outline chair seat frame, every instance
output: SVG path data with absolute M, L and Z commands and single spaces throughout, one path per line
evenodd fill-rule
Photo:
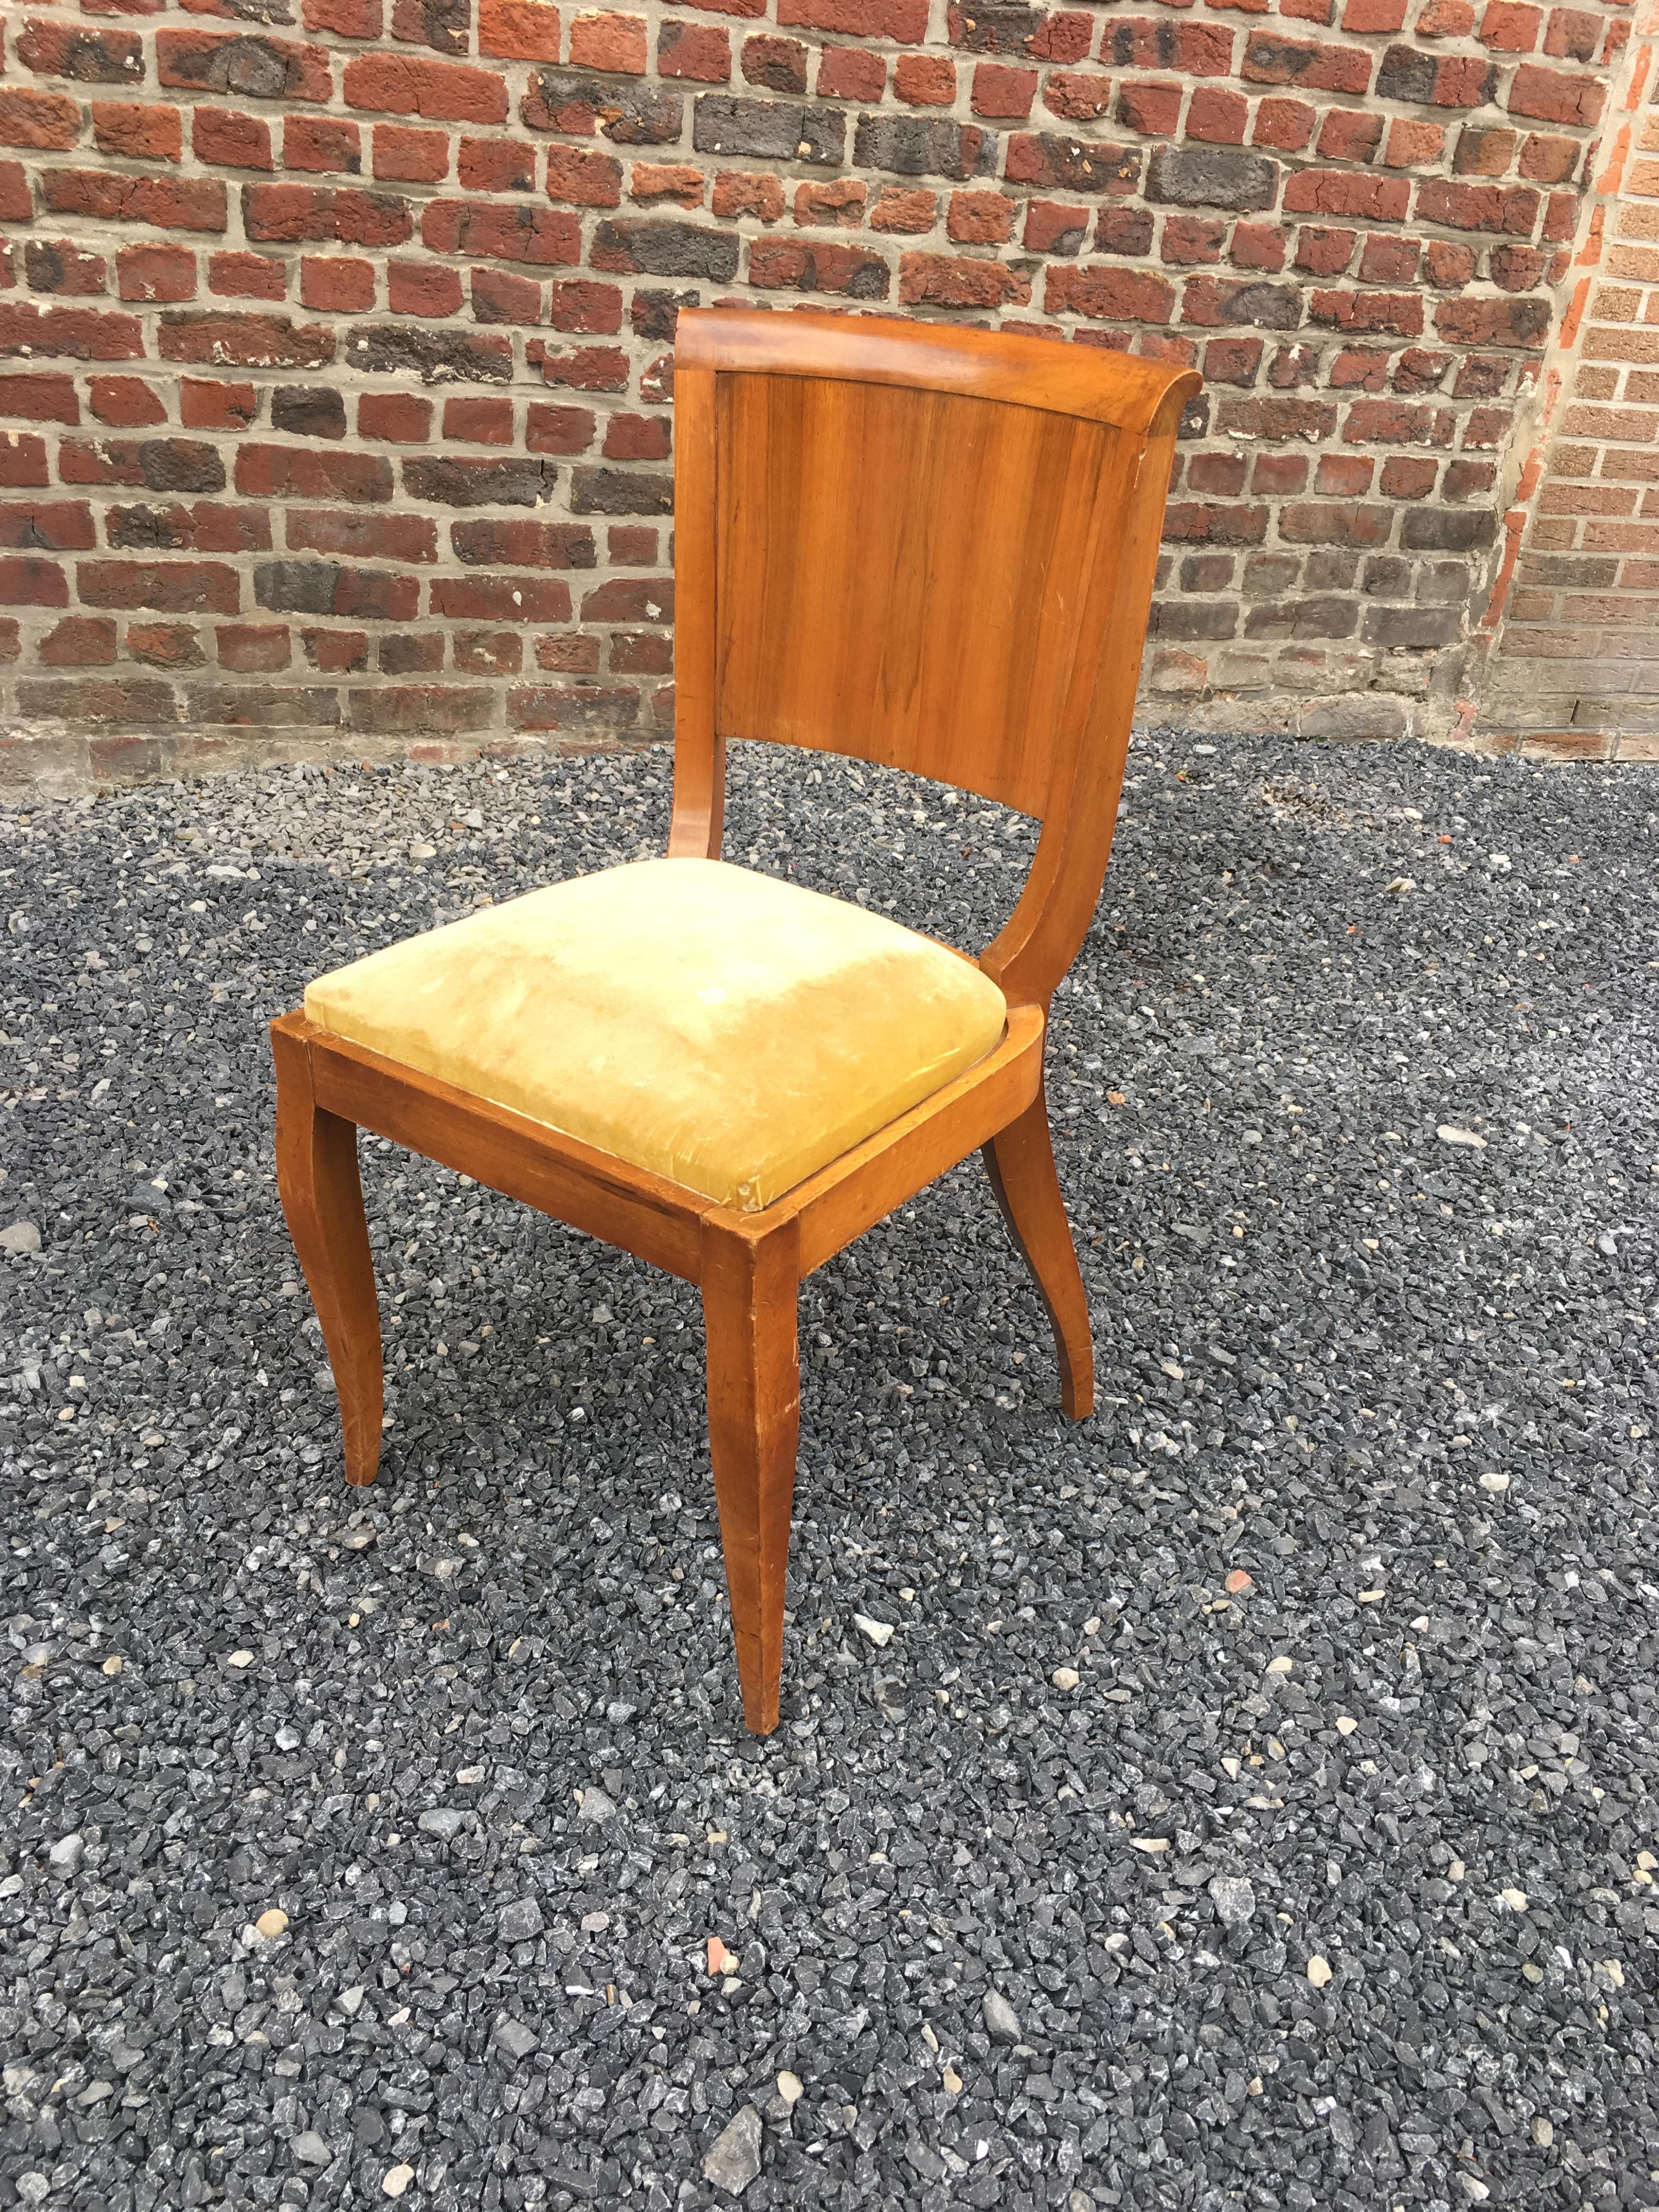
M 358 1168 L 356 1132 L 365 1128 L 697 1285 L 705 1315 L 709 1441 L 745 1723 L 763 1735 L 779 1722 L 787 1565 L 799 1426 L 797 1297 L 804 1278 L 975 1150 L 981 1150 L 996 1201 L 1045 1302 L 1056 1342 L 1064 1411 L 1077 1421 L 1093 1410 L 1093 1364 L 1088 1304 L 1054 1168 L 1042 1082 L 1048 1003 L 1092 915 L 1110 839 L 1176 421 L 1198 380 L 1193 373 L 1042 342 L 837 317 L 718 312 L 681 314 L 677 347 L 677 578 L 680 582 L 674 806 L 669 854 L 719 857 L 726 759 L 714 709 L 712 642 L 713 422 L 715 374 L 733 369 L 844 377 L 999 396 L 1097 416 L 1116 429 L 1122 536 L 1096 566 L 1099 624 L 1133 647 L 1115 668 L 1085 671 L 1084 717 L 1099 742 L 1061 763 L 1027 889 L 1006 930 L 979 959 L 1009 1002 L 1003 1038 L 981 1061 L 762 1210 L 744 1212 L 327 1031 L 296 1011 L 273 1021 L 278 1193 L 321 1328 L 337 1388 L 349 1483 L 374 1480 L 385 1423 L 380 1309 Z M 1076 756 L 1092 750 L 1098 785 L 1079 783 Z

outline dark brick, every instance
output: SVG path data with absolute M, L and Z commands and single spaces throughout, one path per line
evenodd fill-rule
M 579 467 L 573 471 L 570 504 L 573 514 L 586 515 L 671 514 L 673 507 L 673 477 L 641 471 Z
M 678 143 L 682 133 L 684 106 L 682 97 L 648 80 L 626 81 L 613 77 L 592 77 L 567 69 L 546 69 L 537 71 L 520 110 L 527 128 L 582 136 L 599 135 L 620 145 Z
M 693 143 L 698 152 L 830 167 L 840 167 L 845 155 L 846 117 L 839 109 L 763 101 L 707 93 L 695 100 Z
M 514 374 L 512 341 L 507 337 L 417 325 L 384 325 L 364 329 L 352 326 L 344 336 L 346 363 L 357 371 L 386 374 L 415 374 L 428 384 L 461 380 L 496 384 L 510 383 Z
M 1147 197 L 1155 202 L 1183 206 L 1218 207 L 1242 212 L 1269 209 L 1277 197 L 1279 178 L 1279 164 L 1261 155 L 1231 147 L 1210 145 L 1190 145 L 1176 148 L 1158 148 L 1152 156 L 1147 183 Z
M 343 438 L 348 430 L 344 398 L 337 389 L 323 385 L 275 387 L 271 394 L 271 427 L 276 431 L 300 437 Z
M 854 132 L 854 165 L 899 175 L 942 177 L 957 180 L 994 173 L 998 142 L 994 133 L 941 118 L 916 115 L 883 116 L 861 118 Z
M 412 498 L 453 507 L 493 506 L 535 507 L 551 497 L 559 474 L 554 464 L 534 458 L 516 456 L 495 459 L 465 459 L 426 455 L 405 457 L 402 464 L 404 489 Z
M 595 230 L 590 257 L 591 265 L 597 270 L 671 277 L 696 277 L 719 283 L 732 283 L 737 273 L 741 241 L 734 232 L 714 230 L 678 222 L 623 218 L 600 222 Z
M 1404 514 L 1401 544 L 1408 550 L 1457 552 L 1469 552 L 1491 545 L 1497 533 L 1497 518 L 1494 513 L 1421 507 L 1407 509 Z

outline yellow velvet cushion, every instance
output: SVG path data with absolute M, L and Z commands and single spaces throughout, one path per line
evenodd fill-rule
M 310 985 L 305 1012 L 320 1027 L 737 1208 L 757 1210 L 953 1079 L 998 1043 L 1006 1018 L 1003 994 L 975 966 L 882 915 L 741 867 L 702 859 L 634 862 L 538 890 L 375 953 Z

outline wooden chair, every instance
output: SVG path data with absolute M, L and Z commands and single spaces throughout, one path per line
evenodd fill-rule
M 787 1562 L 799 1431 L 797 1294 L 802 1279 L 975 1148 L 1054 1324 L 1065 1412 L 1080 1420 L 1093 1409 L 1088 1305 L 1056 1179 L 1042 1083 L 1047 1006 L 1090 926 L 1111 844 L 1178 419 L 1199 376 L 1117 352 L 975 330 L 825 314 L 719 310 L 681 313 L 676 348 L 677 714 L 670 862 L 645 863 L 670 890 L 717 879 L 673 873 L 672 861 L 719 858 L 727 739 L 769 739 L 909 769 L 1025 812 L 1042 824 L 1030 876 L 1011 917 L 962 987 L 999 989 L 1006 1009 L 993 1048 L 780 1191 L 724 1198 L 629 1157 L 627 1131 L 604 1147 L 447 1073 L 442 1055 L 387 1054 L 337 1021 L 291 1013 L 273 1022 L 279 1192 L 333 1365 L 350 1483 L 374 1480 L 383 1427 L 381 1351 L 375 1285 L 358 1176 L 356 1132 L 364 1127 L 698 1285 L 706 1318 L 708 1423 L 744 1718 L 761 1735 L 778 1723 Z M 938 949 L 876 916 L 864 918 L 934 957 Z

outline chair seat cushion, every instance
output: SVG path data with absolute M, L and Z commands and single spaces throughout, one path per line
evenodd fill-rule
M 310 985 L 304 1010 L 319 1027 L 736 1208 L 757 1210 L 945 1085 L 992 1049 L 1003 1034 L 1006 1006 L 999 988 L 973 963 L 880 915 L 739 866 L 696 858 L 635 862 L 539 890 L 367 957 Z

